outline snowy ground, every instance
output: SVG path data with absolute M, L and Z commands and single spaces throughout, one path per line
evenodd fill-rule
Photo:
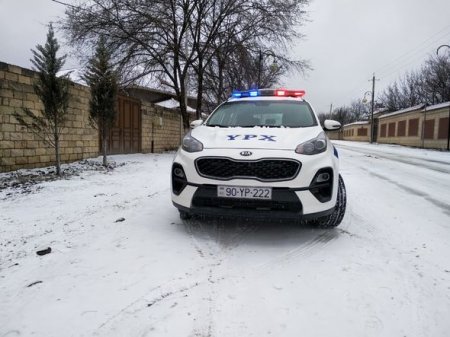
M 348 203 L 347 213 L 341 226 L 333 230 L 320 230 L 286 223 L 241 221 L 181 221 L 170 201 L 169 176 L 172 154 L 115 156 L 118 167 L 111 171 L 88 171 L 68 179 L 41 183 L 27 187 L 27 193 L 8 188 L 0 191 L 0 337 L 26 336 L 284 336 L 449 336 L 450 326 L 450 153 L 393 146 L 336 142 L 340 152 L 342 171 L 347 187 Z M 50 255 L 38 256 L 36 250 L 52 247 Z

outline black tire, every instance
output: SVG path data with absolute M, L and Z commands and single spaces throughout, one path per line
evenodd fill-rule
M 316 226 L 320 228 L 333 228 L 338 226 L 342 221 L 345 213 L 346 207 L 346 200 L 347 202 L 346 194 L 346 190 L 344 182 L 340 174 L 339 177 L 337 198 L 335 207 L 333 213 L 327 216 L 314 220 L 313 223 Z
M 191 218 L 191 214 L 185 211 L 179 210 L 180 219 L 185 220 L 187 220 Z

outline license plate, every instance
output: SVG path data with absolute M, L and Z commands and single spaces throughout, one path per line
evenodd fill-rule
M 218 197 L 231 198 L 259 199 L 267 200 L 271 200 L 272 196 L 272 188 L 268 187 L 259 187 L 237 186 L 218 186 L 217 193 Z

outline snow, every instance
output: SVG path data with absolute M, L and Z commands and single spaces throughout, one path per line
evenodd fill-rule
M 450 102 L 445 102 L 443 103 L 437 104 L 426 107 L 426 111 L 436 110 L 439 109 L 447 107 L 450 107 Z
M 351 123 L 343 125 L 345 126 L 360 125 L 366 125 L 370 123 L 367 121 L 358 121 Z
M 425 104 L 421 104 L 411 107 L 393 112 L 385 114 L 379 117 L 381 119 L 386 118 L 384 117 L 389 117 L 406 113 L 414 111 L 429 111 L 436 110 L 448 107 L 450 107 L 450 102 L 443 102 L 445 103 L 441 103 L 429 106 L 425 106 Z
M 419 110 L 421 111 L 425 106 L 425 104 L 420 104 L 418 105 L 400 110 L 393 112 L 385 114 L 379 117 L 381 119 L 388 117 L 389 117 L 406 113 Z
M 76 83 L 82 85 L 86 86 L 87 85 L 85 80 L 83 78 L 83 74 L 82 70 L 75 68 L 72 69 L 64 70 L 58 72 L 57 75 L 58 76 L 68 76 L 71 81 Z
M 154 104 L 156 105 L 167 108 L 171 109 L 175 109 L 180 107 L 180 103 L 176 100 L 172 98 L 171 99 L 156 103 Z M 190 112 L 195 112 L 196 110 L 188 106 L 187 107 L 187 111 Z
M 450 308 L 450 202 L 450 153 L 396 146 L 336 141 L 348 195 L 347 213 L 341 226 L 330 231 L 274 221 L 258 222 L 247 220 L 197 220 L 181 221 L 170 200 L 170 168 L 174 154 L 141 154 L 112 156 L 116 164 L 113 170 L 80 170 L 79 174 L 55 181 L 45 181 L 28 187 L 25 192 L 20 188 L 4 188 L 0 194 L 0 336 L 301 336 L 448 336 Z M 51 254 L 37 256 L 36 250 L 52 247 Z

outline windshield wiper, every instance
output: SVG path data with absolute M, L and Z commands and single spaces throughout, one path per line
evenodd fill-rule
M 274 128 L 278 128 L 282 126 L 278 125 L 267 125 L 262 124 L 258 125 L 244 126 L 240 126 L 242 127 L 263 127 Z
M 208 124 L 205 126 L 214 127 L 219 127 L 224 128 L 229 126 L 218 124 Z

